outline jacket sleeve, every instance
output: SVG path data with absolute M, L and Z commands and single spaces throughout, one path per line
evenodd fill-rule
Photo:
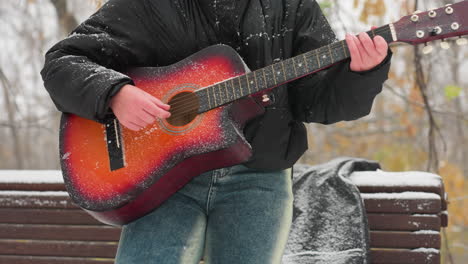
M 389 49 L 389 54 L 381 64 L 369 71 L 357 73 L 350 70 L 350 60 L 339 63 L 323 71 L 305 77 L 291 83 L 288 89 L 292 111 L 296 120 L 304 122 L 312 122 L 328 124 L 346 120 L 354 120 L 369 114 L 376 95 L 381 92 L 383 83 L 387 78 L 390 66 L 391 53 Z M 296 33 L 294 44 L 294 55 L 298 55 L 331 43 L 335 41 L 336 37 L 316 1 L 310 0 L 303 0 L 302 7 L 297 13 Z
M 44 66 L 41 73 L 45 86 L 58 110 L 78 115 L 82 117 L 102 122 L 107 113 L 110 99 L 122 86 L 132 82 L 131 78 L 120 72 L 130 65 L 144 64 L 146 60 L 150 59 L 152 54 L 152 41 L 145 29 L 142 18 L 145 14 L 142 10 L 143 1 L 137 0 L 110 0 L 96 13 L 74 30 L 70 36 L 54 45 L 46 54 Z

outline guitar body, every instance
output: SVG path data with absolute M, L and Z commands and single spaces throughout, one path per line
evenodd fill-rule
M 61 121 L 60 142 L 61 163 L 65 184 L 73 201 L 100 221 L 112 225 L 122 225 L 138 218 L 152 211 L 193 178 L 204 172 L 241 163 L 247 161 L 251 155 L 251 148 L 241 132 L 247 121 L 263 113 L 264 108 L 249 96 L 234 102 L 197 115 L 192 121 L 177 126 L 162 119 L 139 131 L 132 131 L 123 127 L 119 128 L 121 137 L 118 143 L 123 152 L 124 167 L 111 170 L 107 143 L 112 139 L 107 137 L 105 125 L 71 114 L 64 114 Z M 158 68 L 138 68 L 129 72 L 136 86 L 167 103 L 178 94 L 194 92 L 202 88 L 243 74 L 248 70 L 239 55 L 228 46 L 216 45 L 207 48 L 171 66 Z

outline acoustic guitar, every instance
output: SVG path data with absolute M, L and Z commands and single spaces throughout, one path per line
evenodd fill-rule
M 133 80 L 135 85 L 171 106 L 171 117 L 154 123 L 139 131 L 133 131 L 121 126 L 116 118 L 109 118 L 104 124 L 66 113 L 62 116 L 60 134 L 60 160 L 66 187 L 73 201 L 101 222 L 113 225 L 126 224 L 152 211 L 192 179 L 203 172 L 246 162 L 252 154 L 250 145 L 243 136 L 243 127 L 248 121 L 264 112 L 263 101 L 268 101 L 267 95 L 270 89 L 326 68 L 350 57 L 346 41 L 340 41 L 253 71 L 249 70 L 239 55 L 230 47 L 223 45 L 210 46 L 175 64 L 165 67 L 153 68 L 149 67 L 132 69 L 128 74 Z M 401 42 L 416 44 L 459 36 L 456 43 L 465 44 L 468 25 L 468 0 L 445 7 L 404 17 L 397 22 L 369 31 L 371 37 L 381 35 L 388 43 Z

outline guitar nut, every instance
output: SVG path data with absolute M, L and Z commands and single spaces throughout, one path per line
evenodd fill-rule
M 438 26 L 434 28 L 434 33 L 438 35 L 442 33 L 442 28 L 439 26 Z
M 437 12 L 433 10 L 431 10 L 431 12 L 430 10 L 428 14 L 430 18 L 435 18 L 437 16 Z
M 414 22 L 418 22 L 419 20 L 419 16 L 415 14 L 411 16 L 411 21 Z
M 451 28 L 454 30 L 458 30 L 460 25 L 456 22 L 455 22 L 451 24 Z

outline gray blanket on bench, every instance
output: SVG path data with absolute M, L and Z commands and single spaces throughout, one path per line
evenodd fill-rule
M 376 170 L 380 167 L 378 163 L 362 159 L 346 158 L 340 158 L 318 166 L 311 166 L 299 165 L 294 167 L 293 180 L 294 204 L 293 221 L 283 259 L 283 264 L 358 264 L 369 263 L 369 243 L 368 226 L 365 209 L 358 190 L 347 178 L 354 171 Z

